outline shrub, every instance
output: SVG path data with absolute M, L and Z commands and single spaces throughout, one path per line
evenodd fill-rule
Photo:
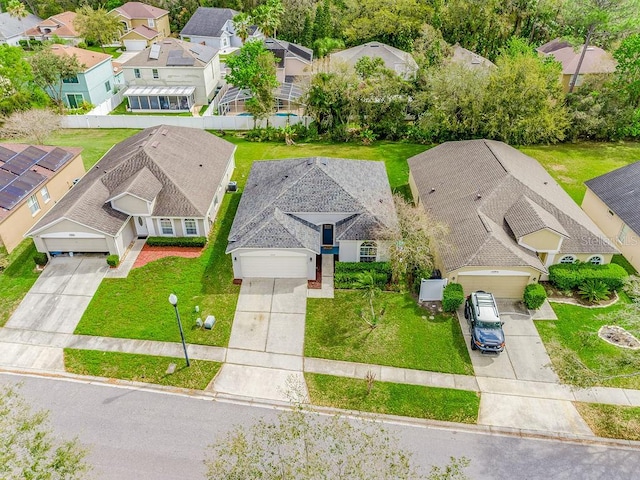
M 549 267 L 549 279 L 559 290 L 572 290 L 578 288 L 585 283 L 586 280 L 598 280 L 603 282 L 610 291 L 617 290 L 622 287 L 627 276 L 627 273 L 624 268 L 617 264 L 595 265 L 588 263 L 579 262 L 572 264 L 557 264 Z
M 581 297 L 585 300 L 591 303 L 595 303 L 599 301 L 607 298 L 610 292 L 606 285 L 603 281 L 599 280 L 592 279 L 588 279 L 580 286 L 578 292 Z
M 391 265 L 387 262 L 336 262 L 335 266 L 334 283 L 335 288 L 344 289 L 354 289 L 358 288 L 358 282 L 359 274 L 366 272 L 372 272 L 377 286 L 382 289 L 388 284 L 391 278 Z
M 108 256 L 107 256 L 106 260 L 107 264 L 111 267 L 117 267 L 119 263 L 119 257 L 117 254 L 113 254 Z
M 152 246 L 166 246 L 189 247 L 204 247 L 206 243 L 206 237 L 148 237 L 146 243 L 147 245 Z
M 524 291 L 523 298 L 524 303 L 528 309 L 538 309 L 544 302 L 547 297 L 546 292 L 543 286 L 537 283 L 535 284 L 530 284 L 526 286 Z
M 460 306 L 464 300 L 464 295 L 463 288 L 461 284 L 452 282 L 447 284 L 443 292 L 442 307 L 445 312 L 455 312 Z
M 33 259 L 36 265 L 41 266 L 45 266 L 48 262 L 48 257 L 46 253 L 42 252 L 37 252 L 33 255 Z

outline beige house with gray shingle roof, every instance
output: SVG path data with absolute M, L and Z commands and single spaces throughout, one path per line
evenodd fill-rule
M 50 254 L 60 252 L 102 252 L 123 256 L 130 243 L 136 238 L 151 236 L 208 236 L 212 224 L 235 166 L 234 157 L 236 146 L 203 130 L 171 126 L 159 126 L 146 129 L 114 146 L 26 235 L 33 238 L 38 251 Z
M 471 140 L 445 143 L 409 159 L 410 173 L 410 185 L 415 201 L 424 207 L 433 218 L 449 225 L 448 247 L 441 251 L 437 262 L 444 279 L 462 284 L 466 294 L 476 290 L 490 291 L 499 297 L 520 298 L 526 285 L 547 279 L 548 266 L 558 263 L 572 263 L 577 260 L 595 263 L 608 263 L 617 251 L 600 230 L 536 160 L 501 142 L 485 140 Z

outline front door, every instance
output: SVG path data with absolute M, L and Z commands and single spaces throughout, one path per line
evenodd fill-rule
M 136 216 L 138 217 L 135 217 L 135 222 L 136 230 L 138 238 L 144 238 L 148 237 L 149 233 L 146 221 L 146 218 L 140 216 Z
M 325 245 L 333 245 L 334 241 L 334 226 L 331 224 L 323 224 L 322 232 L 322 244 Z

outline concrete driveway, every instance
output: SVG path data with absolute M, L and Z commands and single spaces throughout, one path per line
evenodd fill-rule
M 290 400 L 291 389 L 296 390 L 297 394 L 306 395 L 306 388 L 302 373 L 307 290 L 307 279 L 245 279 L 242 284 L 233 324 L 225 363 L 212 385 L 213 391 L 252 397 L 285 401 Z

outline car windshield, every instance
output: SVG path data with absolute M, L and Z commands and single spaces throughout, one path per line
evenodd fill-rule
M 476 325 L 480 328 L 500 328 L 501 324 L 500 322 L 492 322 L 482 321 L 478 321 Z

